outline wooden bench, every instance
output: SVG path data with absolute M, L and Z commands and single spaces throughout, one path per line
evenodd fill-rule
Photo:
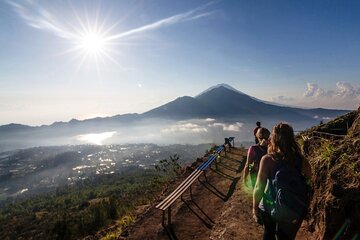
M 179 186 L 155 207 L 156 208 L 163 211 L 162 214 L 162 226 L 166 231 L 171 240 L 176 238 L 172 232 L 171 225 L 171 205 L 179 198 L 184 201 L 182 197 L 183 193 L 188 189 L 190 190 L 190 195 L 192 199 L 192 193 L 191 186 L 200 176 L 203 172 L 205 175 L 205 170 L 209 168 L 213 162 L 215 162 L 218 156 L 225 150 L 224 146 L 220 146 L 215 149 L 215 153 L 208 156 L 207 160 L 197 167 Z M 167 225 L 165 222 L 166 214 L 167 210 Z

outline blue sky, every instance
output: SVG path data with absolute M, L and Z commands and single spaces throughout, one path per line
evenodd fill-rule
M 68 121 L 72 118 L 83 119 L 98 116 L 108 116 L 132 112 L 141 113 L 184 95 L 194 96 L 209 87 L 221 83 L 226 83 L 245 93 L 261 99 L 299 106 L 356 109 L 360 102 L 360 1 L 237 1 L 233 0 L 213 1 L 124 0 L 76 1 L 5 0 L 0 2 L 0 125 L 13 122 L 33 125 L 50 124 L 55 121 Z M 87 31 L 95 40 L 89 41 Z

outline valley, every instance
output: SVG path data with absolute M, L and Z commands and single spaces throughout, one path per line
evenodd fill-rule
M 133 167 L 145 169 L 154 169 L 155 164 L 158 164 L 160 160 L 165 159 L 172 155 L 177 154 L 181 157 L 179 161 L 182 165 L 192 162 L 199 156 L 203 155 L 206 150 L 210 147 L 210 144 L 190 145 L 175 145 L 161 146 L 154 144 L 129 144 L 125 145 L 106 145 L 102 146 L 90 145 L 61 146 L 49 147 L 40 147 L 0 153 L 0 203 L 10 199 L 12 201 L 17 198 L 23 199 L 29 196 L 33 196 L 39 193 L 44 193 L 52 191 L 61 186 L 73 185 L 78 181 L 83 181 L 98 175 L 103 175 L 120 174 L 128 169 Z

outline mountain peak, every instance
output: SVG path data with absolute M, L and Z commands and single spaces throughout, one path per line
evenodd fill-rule
M 245 95 L 246 95 L 246 94 L 242 92 L 227 84 L 223 83 L 219 84 L 218 84 L 211 87 L 207 89 L 199 94 L 195 96 L 195 98 L 214 89 L 221 88 L 225 88 L 232 91 Z

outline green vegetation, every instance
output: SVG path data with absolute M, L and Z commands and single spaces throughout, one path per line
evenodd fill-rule
M 171 155 L 169 160 L 165 159 L 159 161 L 159 164 L 155 165 L 155 169 L 158 171 L 165 173 L 164 175 L 171 178 L 179 174 L 180 174 L 181 169 L 181 165 L 179 163 L 179 158 L 178 154 L 174 154 L 172 157 Z
M 336 148 L 329 142 L 325 140 L 324 141 L 323 140 L 320 148 L 319 151 L 321 159 L 328 160 L 330 160 L 335 152 L 336 150 Z
M 78 182 L 75 185 L 58 188 L 56 191 L 13 203 L 0 210 L 0 239 L 32 238 L 39 239 L 77 239 L 88 235 L 92 235 L 104 227 L 112 224 L 117 226 L 117 233 L 111 232 L 105 235 L 104 239 L 115 239 L 127 225 L 134 221 L 134 215 L 135 207 L 151 203 L 167 183 L 180 173 L 179 156 L 175 153 L 169 160 L 165 159 L 160 161 L 155 170 L 130 167 L 122 173 L 97 176 Z
M 298 136 L 301 143 L 301 137 L 306 140 L 302 142 L 304 149 L 307 142 L 306 156 L 309 160 L 313 170 L 312 182 L 314 187 L 312 200 L 309 210 L 309 225 L 308 229 L 312 231 L 317 239 L 355 239 L 357 235 L 359 227 L 359 207 L 360 171 L 360 135 L 358 135 L 360 123 L 360 109 L 359 109 L 320 126 L 315 126 Z M 314 131 L 335 134 L 347 135 L 338 139 L 331 138 L 326 140 L 318 136 L 313 138 Z

